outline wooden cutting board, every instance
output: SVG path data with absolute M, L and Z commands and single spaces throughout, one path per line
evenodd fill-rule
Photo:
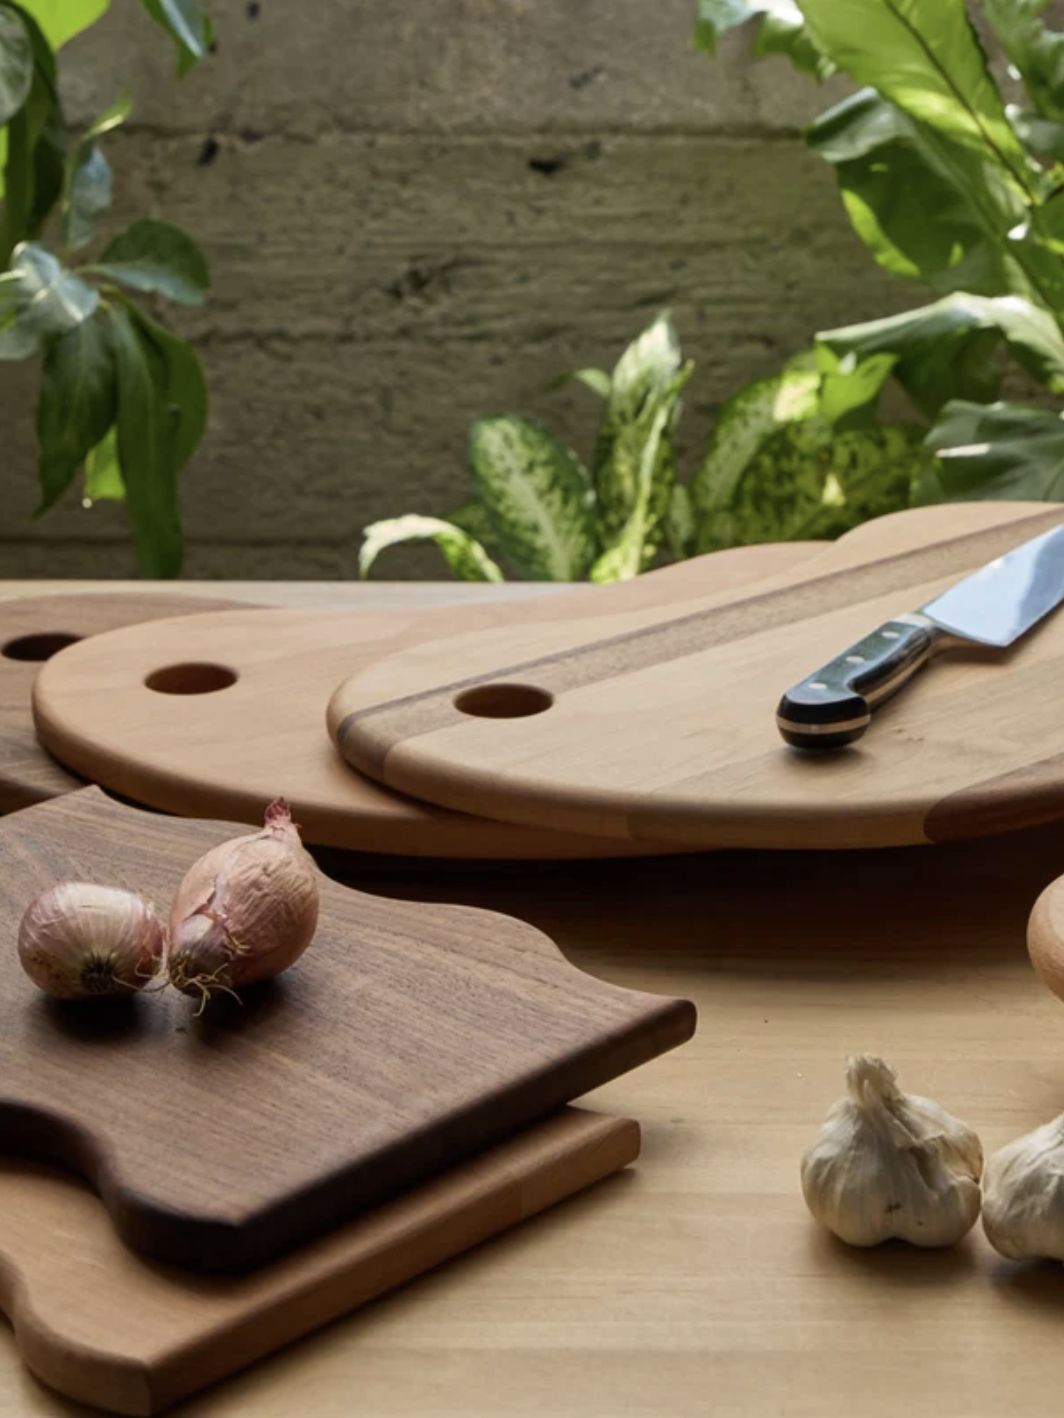
M 30 700 L 33 682 L 42 663 L 63 648 L 92 635 L 135 623 L 233 607 L 235 602 L 222 599 L 202 600 L 176 594 L 108 594 L 46 596 L 0 602 L 0 814 L 85 786 L 84 781 L 67 771 L 41 747 L 34 730 Z
M 954 505 L 896 514 L 844 538 L 826 553 L 726 604 L 685 605 L 683 613 L 649 627 L 619 615 L 567 626 L 564 646 L 551 647 L 543 635 L 519 649 L 473 638 L 414 651 L 341 688 L 330 709 L 330 721 L 347 758 L 389 787 L 461 810 L 542 827 L 688 847 L 866 847 L 950 840 L 1004 831 L 1064 816 L 1064 718 L 1059 709 L 1064 674 L 1064 614 L 1058 611 L 1007 654 L 956 651 L 941 658 L 876 716 L 857 746 L 817 755 L 785 747 L 774 714 L 782 692 L 897 614 L 920 607 L 960 578 L 1064 519 L 1060 505 L 1011 503 Z
M 351 771 L 329 742 L 325 722 L 327 701 L 338 683 L 357 668 L 405 647 L 435 641 L 463 629 L 501 628 L 509 645 L 545 631 L 557 639 L 576 615 L 596 619 L 613 608 L 654 619 L 692 596 L 723 595 L 813 555 L 825 544 L 803 543 L 744 548 L 704 557 L 610 587 L 582 587 L 525 601 L 425 611 L 287 610 L 241 610 L 121 630 L 71 647 L 45 665 L 35 688 L 36 727 L 46 746 L 72 770 L 130 799 L 173 813 L 257 822 L 263 801 L 282 794 L 297 803 L 307 841 L 338 848 L 433 857 L 544 858 L 624 855 L 652 850 L 647 846 L 505 826 L 399 798 Z
M 639 1155 L 639 1127 L 629 1120 L 568 1109 L 247 1277 L 204 1279 L 139 1259 L 119 1241 L 103 1207 L 92 1193 L 61 1172 L 0 1158 L 0 1304 L 11 1320 L 22 1358 L 38 1378 L 75 1400 L 120 1414 L 151 1415 L 174 1403 L 625 1167 Z
M 187 867 L 205 850 L 244 830 L 226 823 L 178 819 L 127 808 L 90 787 L 0 819 L 0 937 L 9 943 L 0 953 L 0 1133 L 6 1151 L 71 1167 L 92 1182 L 130 1247 L 190 1269 L 232 1271 L 260 1265 L 555 1111 L 566 1102 L 690 1038 L 696 1019 L 689 1003 L 608 986 L 571 967 L 550 940 L 532 927 L 493 913 L 381 900 L 322 879 L 320 928 L 305 957 L 279 980 L 243 992 L 243 1004 L 221 999 L 199 1018 L 194 1001 L 170 991 L 79 1011 L 47 1000 L 21 971 L 13 945 L 21 912 L 34 895 L 58 879 L 86 880 L 138 890 L 164 912 Z

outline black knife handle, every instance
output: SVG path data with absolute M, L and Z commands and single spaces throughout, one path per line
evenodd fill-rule
M 937 624 L 917 618 L 888 622 L 784 694 L 777 710 L 777 723 L 783 739 L 793 747 L 816 750 L 833 749 L 853 743 L 863 735 L 871 720 L 871 710 L 897 692 L 949 638 Z

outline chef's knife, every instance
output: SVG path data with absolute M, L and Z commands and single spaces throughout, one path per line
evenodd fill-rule
M 943 650 L 970 643 L 1005 649 L 1064 601 L 1064 528 L 1063 524 L 1027 542 L 975 572 L 920 609 L 891 620 L 788 691 L 777 708 L 777 725 L 787 744 L 804 749 L 834 749 L 859 739 L 870 723 L 872 709 L 890 698 L 928 661 Z

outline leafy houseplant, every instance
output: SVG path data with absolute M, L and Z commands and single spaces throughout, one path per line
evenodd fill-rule
M 130 102 L 122 98 L 75 139 L 67 131 L 57 85 L 56 50 L 103 15 L 110 0 L 0 0 L 0 361 L 42 356 L 42 367 L 37 418 L 40 494 L 37 517 L 54 507 L 83 470 L 85 500 L 125 499 L 141 565 L 149 576 L 174 576 L 180 571 L 183 549 L 176 479 L 205 433 L 208 396 L 198 355 L 137 303 L 130 291 L 187 304 L 201 303 L 210 284 L 207 262 L 193 240 L 180 229 L 160 220 L 140 219 L 114 237 L 88 262 L 82 255 L 95 244 L 97 224 L 111 206 L 113 174 L 99 142 L 129 116 Z M 175 41 L 181 75 L 204 56 L 212 41 L 210 26 L 195 0 L 141 0 L 146 13 Z
M 999 402 L 1005 350 L 1050 397 L 1064 392 L 1064 34 L 1043 23 L 1047 0 L 699 0 L 696 42 L 712 53 L 722 32 L 753 21 L 755 53 L 787 53 L 797 68 L 824 77 L 837 69 L 865 87 L 820 116 L 804 133 L 809 148 L 833 165 L 844 204 L 855 230 L 882 267 L 924 285 L 936 299 L 898 316 L 819 334 L 816 349 L 821 370 L 864 371 L 870 396 L 860 413 L 872 418 L 879 387 L 892 378 L 908 396 L 932 452 L 912 490 L 914 502 L 993 498 L 1064 500 L 1064 422 L 1055 408 Z M 1006 67 L 1011 94 L 998 85 L 991 58 Z
M 445 520 L 400 517 L 368 528 L 361 559 L 363 575 L 383 548 L 402 540 L 434 538 L 458 575 L 499 580 L 502 561 L 535 578 L 608 580 L 636 574 L 660 555 L 684 556 L 746 542 L 834 535 L 867 518 L 912 504 L 971 499 L 1064 499 L 1064 420 L 1055 408 L 999 402 L 1006 353 L 1051 397 L 1064 391 L 1064 35 L 1043 25 L 1048 0 L 700 0 L 698 0 L 696 43 L 712 54 L 723 31 L 751 22 L 758 55 L 786 54 L 798 69 L 821 79 L 838 70 L 865 87 L 819 117 L 804 134 L 810 148 L 833 165 L 846 210 L 858 235 L 885 269 L 925 285 L 933 299 L 906 314 L 825 332 L 778 374 L 738 391 L 721 407 L 704 461 L 688 484 L 678 481 L 671 453 L 680 406 L 680 355 L 671 328 L 661 319 L 630 348 L 611 377 L 594 370 L 579 375 L 607 399 L 590 475 L 536 423 L 509 417 L 483 420 L 473 428 L 471 459 L 478 498 Z M 889 380 L 901 389 L 909 405 L 906 421 L 891 426 L 879 417 L 880 396 Z M 1007 64 L 1015 93 L 1005 102 L 974 20 Z M 651 389 L 669 408 L 658 438 L 655 406 L 643 400 Z M 548 546 L 568 546 L 566 555 L 548 555 Z

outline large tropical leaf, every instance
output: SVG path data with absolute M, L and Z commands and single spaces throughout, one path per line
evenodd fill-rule
M 130 304 L 129 309 L 141 340 L 157 360 L 159 398 L 165 422 L 172 466 L 175 474 L 183 469 L 204 437 L 207 427 L 209 408 L 208 388 L 200 358 L 193 347 L 147 316 L 140 308 Z
M 810 36 L 800 10 L 793 0 L 698 0 L 697 15 L 694 39 L 696 46 L 711 54 L 715 53 L 720 36 L 729 30 L 753 20 L 759 21 L 754 42 L 754 53 L 764 55 L 779 53 L 787 55 L 797 69 L 825 77 L 834 70 L 831 62 L 817 47 Z
M 381 553 L 390 547 L 403 544 L 431 541 L 439 548 L 451 570 L 463 580 L 483 582 L 502 582 L 504 578 L 501 570 L 478 541 L 460 528 L 442 519 L 411 514 L 374 523 L 364 529 L 364 538 L 359 556 L 360 577 L 365 578 Z
M 1006 403 L 986 405 L 957 401 L 947 404 L 926 440 L 928 448 L 937 455 L 937 461 L 929 465 L 916 485 L 913 501 L 918 505 L 937 502 L 979 500 L 1064 501 L 1064 419 L 1047 410 Z
M 896 358 L 894 374 L 929 418 L 951 398 L 992 399 L 998 387 L 999 377 L 992 358 L 999 343 L 1007 344 L 1017 361 L 1051 390 L 1064 393 L 1064 338 L 1051 314 L 1021 297 L 988 298 L 956 292 L 932 304 L 885 319 L 819 333 L 818 342 L 840 357 L 852 353 L 861 358 L 886 352 Z
M 871 86 L 906 113 L 998 165 L 1025 191 L 1030 185 L 1027 156 L 1008 121 L 1001 96 L 991 76 L 963 0 L 816 0 L 797 0 L 816 44 L 835 64 L 859 84 Z
M 985 295 L 1028 294 L 1040 276 L 1050 286 L 1062 280 L 1057 262 L 1019 246 L 1008 234 L 1025 220 L 1027 208 L 1015 183 L 1003 179 L 998 164 L 988 162 L 977 152 L 946 139 L 932 127 L 917 122 L 871 89 L 863 89 L 821 115 L 805 133 L 810 148 L 834 166 L 843 201 L 855 230 L 882 266 L 900 275 L 921 279 L 939 291 L 966 290 Z
M 920 461 L 919 430 L 897 427 L 859 429 L 840 433 L 823 420 L 813 419 L 780 426 L 745 468 L 727 503 L 713 507 L 700 532 L 700 546 L 704 551 L 771 541 L 831 538 L 871 518 L 908 506 L 912 479 Z
M 1048 6 L 1050 0 L 982 0 L 982 7 L 1009 61 L 1022 78 L 1035 108 L 1043 118 L 1064 119 L 1064 34 L 1048 29 L 1041 21 L 1040 16 Z
M 470 460 L 477 494 L 487 514 L 499 545 L 521 573 L 534 580 L 567 581 L 583 579 L 596 552 L 589 480 L 576 455 L 551 435 L 539 421 L 504 414 L 477 420 L 470 431 Z

